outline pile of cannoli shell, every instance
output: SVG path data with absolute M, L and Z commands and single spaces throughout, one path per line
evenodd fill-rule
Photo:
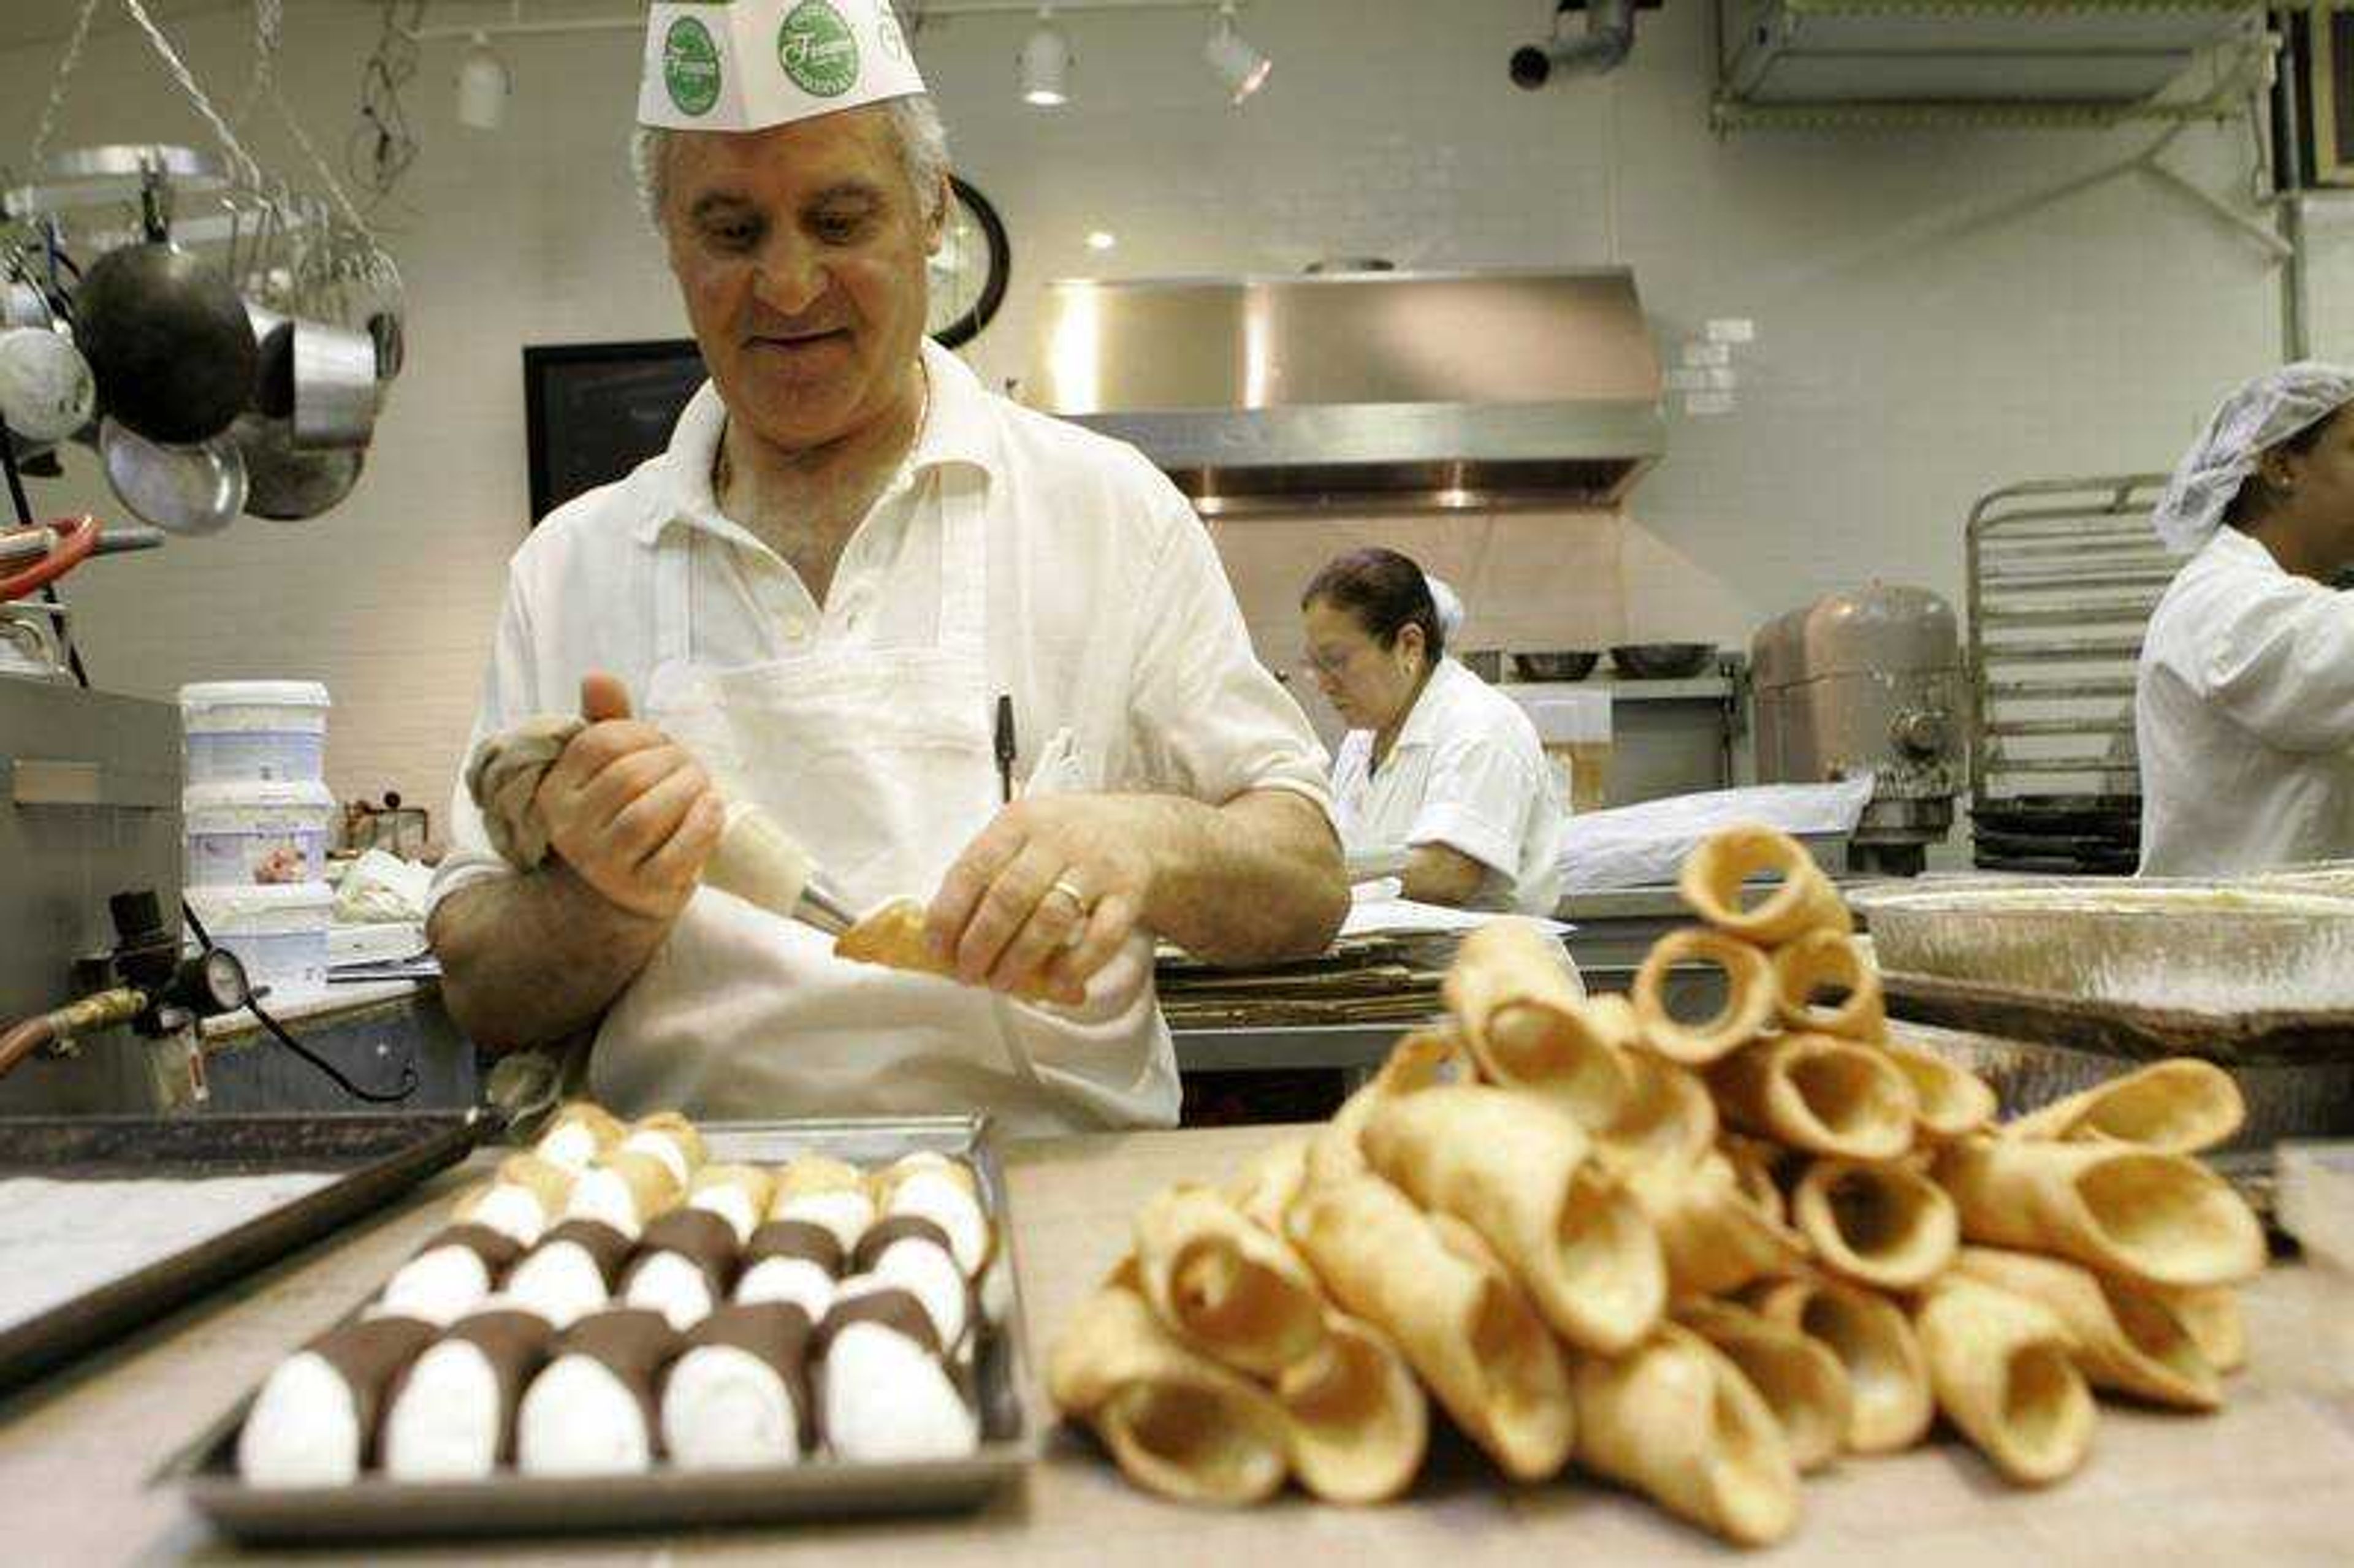
M 1737 1543 L 1771 1543 L 1797 1528 L 1801 1473 L 1923 1443 L 1940 1418 L 2012 1484 L 2056 1482 L 2084 1464 L 2094 1435 L 2094 1391 L 2170 1410 L 2212 1411 L 2244 1352 L 2235 1286 L 2260 1272 L 2265 1244 L 2255 1215 L 2196 1155 L 2235 1133 L 2245 1112 L 2232 1077 L 2204 1061 L 2165 1060 L 2005 1124 L 1987 1084 L 1934 1052 L 1891 1038 L 1878 975 L 1835 888 L 1797 842 L 1764 829 L 1731 829 L 1695 850 L 1679 888 L 1700 924 L 1660 939 L 1628 996 L 1585 996 L 1552 941 L 1525 922 L 1496 921 L 1466 938 L 1446 980 L 1447 1026 L 1405 1037 L 1382 1070 L 1312 1137 L 1276 1144 L 1225 1185 L 1165 1192 L 1138 1215 L 1132 1249 L 1060 1333 L 1049 1361 L 1050 1394 L 1063 1413 L 1091 1426 L 1132 1482 L 1189 1502 L 1255 1503 L 1293 1480 L 1320 1499 L 1371 1503 L 1403 1492 L 1422 1463 L 1428 1396 L 1510 1480 L 1540 1482 L 1574 1465 Z M 1670 970 L 1698 962 L 1724 971 L 1728 1000 L 1712 1019 L 1680 1019 L 1664 1000 Z
M 458 1198 L 450 1222 L 402 1265 L 364 1310 L 281 1362 L 262 1387 L 239 1432 L 239 1473 L 254 1486 L 334 1486 L 371 1474 L 399 1481 L 468 1481 L 512 1474 L 578 1477 L 790 1465 L 824 1456 L 850 1462 L 963 1457 L 980 1443 L 973 1363 L 981 1337 L 1002 1328 L 1011 1280 L 998 1231 L 973 1169 L 950 1156 L 917 1152 L 872 1171 L 814 1154 L 773 1166 L 710 1162 L 697 1128 L 672 1112 L 628 1124 L 584 1101 L 560 1109 L 534 1146 Z

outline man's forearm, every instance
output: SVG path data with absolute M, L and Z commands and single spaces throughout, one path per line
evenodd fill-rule
M 1350 899 L 1338 842 L 1326 817 L 1304 798 L 1288 791 L 1260 789 L 1216 808 L 1177 798 L 1153 799 L 1152 836 L 1158 867 L 1143 924 L 1202 959 L 1214 963 L 1246 964 L 1312 954 L 1328 946 L 1346 914 Z
M 670 923 L 625 910 L 600 896 L 558 860 L 536 872 L 479 884 L 449 895 L 435 911 L 428 933 L 441 965 L 443 999 L 456 1022 L 479 1046 L 495 1053 L 553 1042 L 592 1023 L 631 980 L 666 937 Z

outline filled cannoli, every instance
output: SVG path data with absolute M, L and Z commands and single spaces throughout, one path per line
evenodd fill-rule
M 1980 1135 L 1947 1145 L 1938 1154 L 1935 1174 L 1956 1200 L 1964 1236 L 1970 1241 L 2062 1255 L 2138 1283 L 2171 1286 L 2215 1286 L 2244 1280 L 2261 1271 L 2265 1255 L 2262 1228 L 2246 1204 L 2225 1182 L 2191 1156 L 2153 1152 L 2127 1146 L 1998 1139 Z
M 2052 1313 L 2068 1331 L 2073 1359 L 2094 1385 L 2179 1408 L 2212 1410 L 2221 1404 L 2221 1375 L 2164 1297 L 2060 1259 L 1999 1249 L 1970 1247 L 1962 1249 L 1955 1266 L 1956 1274 L 2032 1301 Z
M 1575 1429 L 1562 1353 L 1543 1319 L 1477 1233 L 1447 1214 L 1426 1215 L 1386 1181 L 1366 1175 L 1333 1181 L 1311 1181 L 1290 1212 L 1291 1238 L 1342 1308 L 1371 1322 L 1394 1342 L 1461 1428 L 1514 1480 L 1539 1480 L 1556 1473 L 1569 1457 Z
M 2071 1359 L 2068 1331 L 2052 1313 L 2033 1302 L 1965 1277 L 1941 1280 L 1917 1310 L 1917 1329 L 1940 1410 L 2007 1478 L 2022 1485 L 2044 1485 L 2074 1472 L 2088 1453 L 2094 1425 L 2094 1404 L 2083 1376 Z
M 1418 1472 L 1427 1445 L 1427 1401 L 1397 1347 L 1370 1324 L 1328 1308 L 1323 1335 L 1310 1354 L 1284 1369 L 1275 1382 L 1276 1396 L 1287 1420 L 1292 1466 L 1306 1489 L 1326 1501 L 1373 1504 L 1399 1495 Z
M 1820 1343 L 1840 1360 L 1850 1387 L 1850 1416 L 1843 1445 L 1847 1451 L 1865 1454 L 1898 1451 L 1916 1444 L 1931 1426 L 1935 1407 L 1925 1361 L 1910 1320 L 1893 1302 L 1872 1291 L 1826 1277 L 1776 1281 L 1753 1289 L 1749 1301 L 1763 1317 L 1794 1329 Z
M 437 1336 L 438 1327 L 421 1319 L 387 1315 L 356 1319 L 320 1335 L 272 1370 L 242 1421 L 238 1442 L 239 1472 L 247 1485 L 266 1488 L 333 1486 L 350 1483 L 374 1460 L 384 1399 L 394 1379 Z
M 495 1184 L 500 1187 L 521 1187 L 533 1194 L 546 1221 L 543 1229 L 558 1222 L 564 1216 L 578 1173 L 570 1168 L 555 1163 L 532 1152 L 507 1157 L 497 1169 Z
M 563 1331 L 553 1347 L 551 1359 L 527 1389 L 519 1410 L 516 1443 L 517 1466 L 526 1475 L 571 1476 L 627 1475 L 648 1470 L 660 1451 L 657 1393 L 663 1371 L 680 1348 L 680 1337 L 658 1311 L 622 1307 L 582 1317 Z
M 1134 1228 L 1139 1282 L 1147 1299 L 1172 1330 L 1199 1351 L 1238 1371 L 1269 1378 L 1315 1348 L 1323 1334 L 1324 1301 L 1315 1277 L 1287 1242 L 1252 1224 L 1212 1188 L 1180 1185 L 1159 1193 L 1138 1213 Z
M 863 1234 L 850 1262 L 850 1271 L 902 1287 L 918 1298 L 931 1319 L 939 1342 L 953 1354 L 966 1349 L 976 1312 L 975 1287 L 957 1265 L 949 1235 L 931 1221 L 914 1214 L 896 1214 L 879 1220 Z
M 807 1367 L 811 1324 L 801 1308 L 787 1302 L 724 1305 L 689 1331 L 663 1382 L 660 1410 L 663 1444 L 671 1461 L 685 1468 L 735 1468 L 797 1463 L 816 1445 L 815 1407 Z
M 382 1428 L 382 1456 L 385 1468 L 394 1480 L 462 1480 L 482 1478 L 514 1462 L 517 1416 L 524 1392 L 548 1359 L 557 1333 L 546 1319 L 535 1312 L 496 1300 L 458 1321 L 416 1358 L 394 1386 Z
M 1702 927 L 1674 930 L 1658 940 L 1645 957 L 1631 988 L 1631 1002 L 1645 1046 L 1671 1061 L 1690 1066 L 1703 1066 L 1744 1047 L 1766 1032 L 1775 1018 L 1776 989 L 1771 961 L 1764 950 L 1734 937 Z M 1696 964 L 1710 965 L 1725 976 L 1726 998 L 1719 1012 L 1705 1021 L 1687 1024 L 1670 1012 L 1666 990 L 1676 969 Z
M 1666 1302 L 1667 1277 L 1658 1236 L 1637 1199 L 1614 1178 L 1585 1159 L 1585 1140 L 1575 1121 L 1550 1102 L 1486 1085 L 1447 1085 L 1392 1101 L 1377 1109 L 1363 1134 L 1363 1147 L 1374 1170 L 1425 1208 L 1452 1215 L 1477 1231 L 1507 1264 L 1556 1332 L 1583 1349 L 1613 1354 L 1639 1341 L 1658 1321 Z
M 1850 1425 L 1851 1398 L 1846 1372 L 1836 1356 L 1824 1344 L 1733 1301 L 1694 1298 L 1676 1306 L 1675 1320 L 1709 1341 L 1740 1370 L 1771 1411 L 1782 1430 L 1793 1465 L 1803 1474 L 1829 1463 L 1840 1450 Z
M 1852 931 L 1852 919 L 1827 874 L 1796 839 L 1771 829 L 1753 825 L 1730 828 L 1706 839 L 1685 858 L 1677 884 L 1685 905 L 1711 927 L 1748 942 L 1770 948 L 1795 940 L 1810 930 Z M 1779 878 L 1755 903 L 1744 904 L 1744 885 L 1764 874 Z
M 743 1164 L 703 1165 L 689 1182 L 687 1206 L 714 1213 L 726 1220 L 740 1244 L 748 1241 L 765 1217 L 774 1198 L 774 1177 L 759 1167 Z
M 705 1144 L 697 1128 L 684 1117 L 674 1111 L 656 1112 L 630 1125 L 619 1147 L 622 1151 L 646 1153 L 661 1160 L 683 1192 L 690 1187 L 695 1171 L 705 1162 Z
M 1906 1076 L 1874 1046 L 1826 1035 L 1792 1033 L 1760 1041 L 1715 1064 L 1707 1075 L 1710 1087 L 1726 1124 L 1807 1152 L 1872 1161 L 1891 1160 L 1910 1150 L 1919 1106 Z
M 480 1224 L 460 1224 L 438 1232 L 396 1271 L 385 1287 L 376 1308 L 383 1313 L 422 1319 L 445 1328 L 469 1313 L 492 1294 L 521 1256 L 523 1250 L 511 1235 Z
M 1785 1276 L 1798 1267 L 1806 1251 L 1802 1238 L 1745 1193 L 1734 1166 L 1724 1156 L 1712 1152 L 1692 1167 L 1651 1166 L 1629 1173 L 1628 1188 L 1649 1219 L 1661 1248 L 1671 1298 L 1723 1294 L 1761 1279 Z
M 2245 1103 L 2237 1083 L 2228 1072 L 2210 1062 L 2188 1057 L 2164 1060 L 2057 1101 L 2000 1126 L 2004 1138 L 2065 1140 L 2131 1145 L 2163 1152 L 2191 1154 L 2220 1145 L 2237 1134 L 2245 1122 Z
M 1115 1280 L 1084 1302 L 1058 1334 L 1049 1354 L 1046 1372 L 1048 1395 L 1062 1414 L 1090 1425 L 1129 1479 L 1149 1491 L 1189 1503 L 1235 1506 L 1261 1501 L 1282 1488 L 1292 1440 L 1281 1408 L 1265 1388 L 1188 1349 L 1164 1327 L 1135 1289 Z
M 1876 1042 L 1885 1034 L 1886 1005 L 1882 983 L 1876 966 L 1852 936 L 1840 930 L 1819 927 L 1806 932 L 1775 950 L 1773 957 L 1777 1012 L 1787 1028 Z M 1825 1008 L 1814 1005 L 1816 997 L 1827 991 L 1840 993 L 1843 999 Z
M 502 1287 L 508 1298 L 547 1318 L 558 1329 L 567 1328 L 578 1319 L 607 1308 L 619 1287 L 621 1273 L 635 1245 L 630 1237 L 598 1221 L 568 1220 L 555 1227 L 513 1267 Z
M 1949 1140 L 1989 1127 L 1999 1107 L 1994 1088 L 1968 1069 L 1926 1048 L 1885 1039 L 1876 1047 L 1911 1082 L 1916 1100 L 1916 1134 L 1925 1139 Z
M 768 1220 L 802 1220 L 822 1226 L 832 1234 L 845 1255 L 875 1216 L 875 1205 L 865 1178 L 856 1168 L 826 1156 L 803 1154 L 779 1170 Z
M 946 1358 L 928 1311 L 913 1292 L 873 1277 L 854 1277 L 843 1282 L 813 1342 L 822 1364 L 822 1427 L 833 1454 L 841 1459 L 875 1461 L 953 1458 L 972 1452 L 980 1439 L 978 1417 Z
M 533 1146 L 533 1152 L 540 1159 L 576 1174 L 620 1145 L 626 1134 L 625 1125 L 601 1107 L 587 1101 L 571 1101 L 557 1109 Z
M 991 1228 L 977 1176 L 967 1163 L 929 1151 L 907 1156 L 876 1173 L 874 1182 L 876 1208 L 884 1215 L 916 1215 L 931 1221 L 949 1236 L 955 1259 L 969 1279 L 978 1277 L 989 1259 L 992 1243 Z
M 1825 1268 L 1861 1284 L 1890 1291 L 1918 1289 L 1950 1265 L 1959 1245 L 1958 1221 L 1948 1195 L 1923 1172 L 1903 1165 L 1871 1165 L 1819 1158 L 1806 1170 L 1791 1197 L 1792 1220 Z
M 1621 1113 L 1630 1090 L 1625 1055 L 1637 1036 L 1631 1012 L 1618 998 L 1587 1001 L 1582 985 L 1557 942 L 1526 920 L 1491 920 L 1464 937 L 1441 990 L 1461 1036 L 1484 1077 L 1549 1099 L 1589 1130 L 1607 1126 Z
M 617 1150 L 599 1158 L 574 1183 L 565 1209 L 566 1217 L 598 1220 L 635 1239 L 652 1220 L 678 1204 L 684 1195 L 684 1183 L 674 1177 L 669 1165 L 655 1155 L 635 1150 Z
M 746 1246 L 735 1296 L 737 1303 L 786 1302 L 798 1306 L 816 1323 L 822 1322 L 832 1301 L 835 1284 L 844 1269 L 845 1254 L 833 1231 L 811 1220 L 771 1220 L 755 1231 Z
M 537 1192 L 521 1183 L 494 1180 L 478 1183 L 461 1192 L 452 1205 L 452 1223 L 485 1225 L 512 1238 L 523 1248 L 535 1245 L 556 1217 L 543 1203 Z
M 1621 1357 L 1579 1357 L 1573 1376 L 1583 1467 L 1646 1495 L 1674 1513 L 1742 1545 L 1766 1544 L 1785 1538 L 1797 1524 L 1798 1479 L 1787 1442 L 1772 1412 L 1736 1366 L 1705 1340 L 1672 1322 L 1664 1322 L 1646 1342 Z
M 724 1217 L 697 1208 L 677 1208 L 659 1216 L 647 1226 L 622 1278 L 620 1293 L 627 1305 L 660 1310 L 673 1329 L 684 1333 L 726 1300 L 738 1269 L 739 1249 L 734 1231 Z

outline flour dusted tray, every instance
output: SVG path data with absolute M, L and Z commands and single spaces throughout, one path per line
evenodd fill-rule
M 864 1167 L 883 1165 L 912 1152 L 930 1151 L 963 1160 L 973 1169 L 1002 1248 L 1011 1290 L 1002 1319 L 981 1328 L 972 1371 L 981 1441 L 973 1453 L 955 1459 L 861 1463 L 818 1456 L 798 1464 L 728 1470 L 685 1470 L 660 1463 L 646 1474 L 575 1478 L 525 1476 L 509 1469 L 480 1481 L 423 1483 L 392 1480 L 374 1471 L 345 1486 L 269 1489 L 247 1485 L 237 1473 L 237 1443 L 250 1395 L 203 1434 L 163 1475 L 179 1480 L 191 1505 L 226 1535 L 253 1543 L 334 1542 L 761 1524 L 871 1514 L 938 1512 L 975 1507 L 1019 1478 L 1036 1456 L 1039 1436 L 1024 1412 L 1025 1342 L 1004 1177 L 983 1117 L 704 1123 L 700 1129 L 713 1160 L 778 1164 L 801 1154 L 825 1155 Z

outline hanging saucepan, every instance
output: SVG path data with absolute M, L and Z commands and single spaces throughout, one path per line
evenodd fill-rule
M 292 344 L 293 404 L 292 416 L 293 446 L 305 450 L 363 448 L 373 435 L 378 403 L 377 349 L 367 332 L 299 318 L 292 323 Z
M 14 433 L 34 442 L 52 443 L 67 439 L 88 423 L 95 412 L 96 393 L 90 366 L 69 337 L 41 325 L 0 328 L 0 420 Z
M 223 436 L 188 446 L 154 443 L 111 416 L 101 422 L 99 450 L 111 485 L 124 505 L 142 520 L 175 535 L 213 534 L 227 526 L 245 506 L 249 476 L 240 449 Z
M 346 498 L 357 483 L 365 461 L 365 450 L 357 448 L 299 450 L 292 445 L 291 422 L 249 410 L 234 421 L 228 436 L 242 456 L 249 477 L 244 510 L 254 517 L 281 522 L 304 521 L 319 516 Z
M 245 307 L 257 344 L 257 370 L 249 413 L 255 410 L 276 419 L 291 419 L 294 406 L 293 319 L 248 299 Z
M 171 242 L 164 212 L 164 192 L 159 177 L 151 179 L 142 194 L 146 241 L 111 250 L 89 267 L 73 298 L 78 343 L 94 372 L 100 399 L 113 418 L 152 441 L 181 446 L 202 442 L 223 432 L 249 398 L 256 367 L 257 345 L 242 301 L 230 279 L 207 262 Z

